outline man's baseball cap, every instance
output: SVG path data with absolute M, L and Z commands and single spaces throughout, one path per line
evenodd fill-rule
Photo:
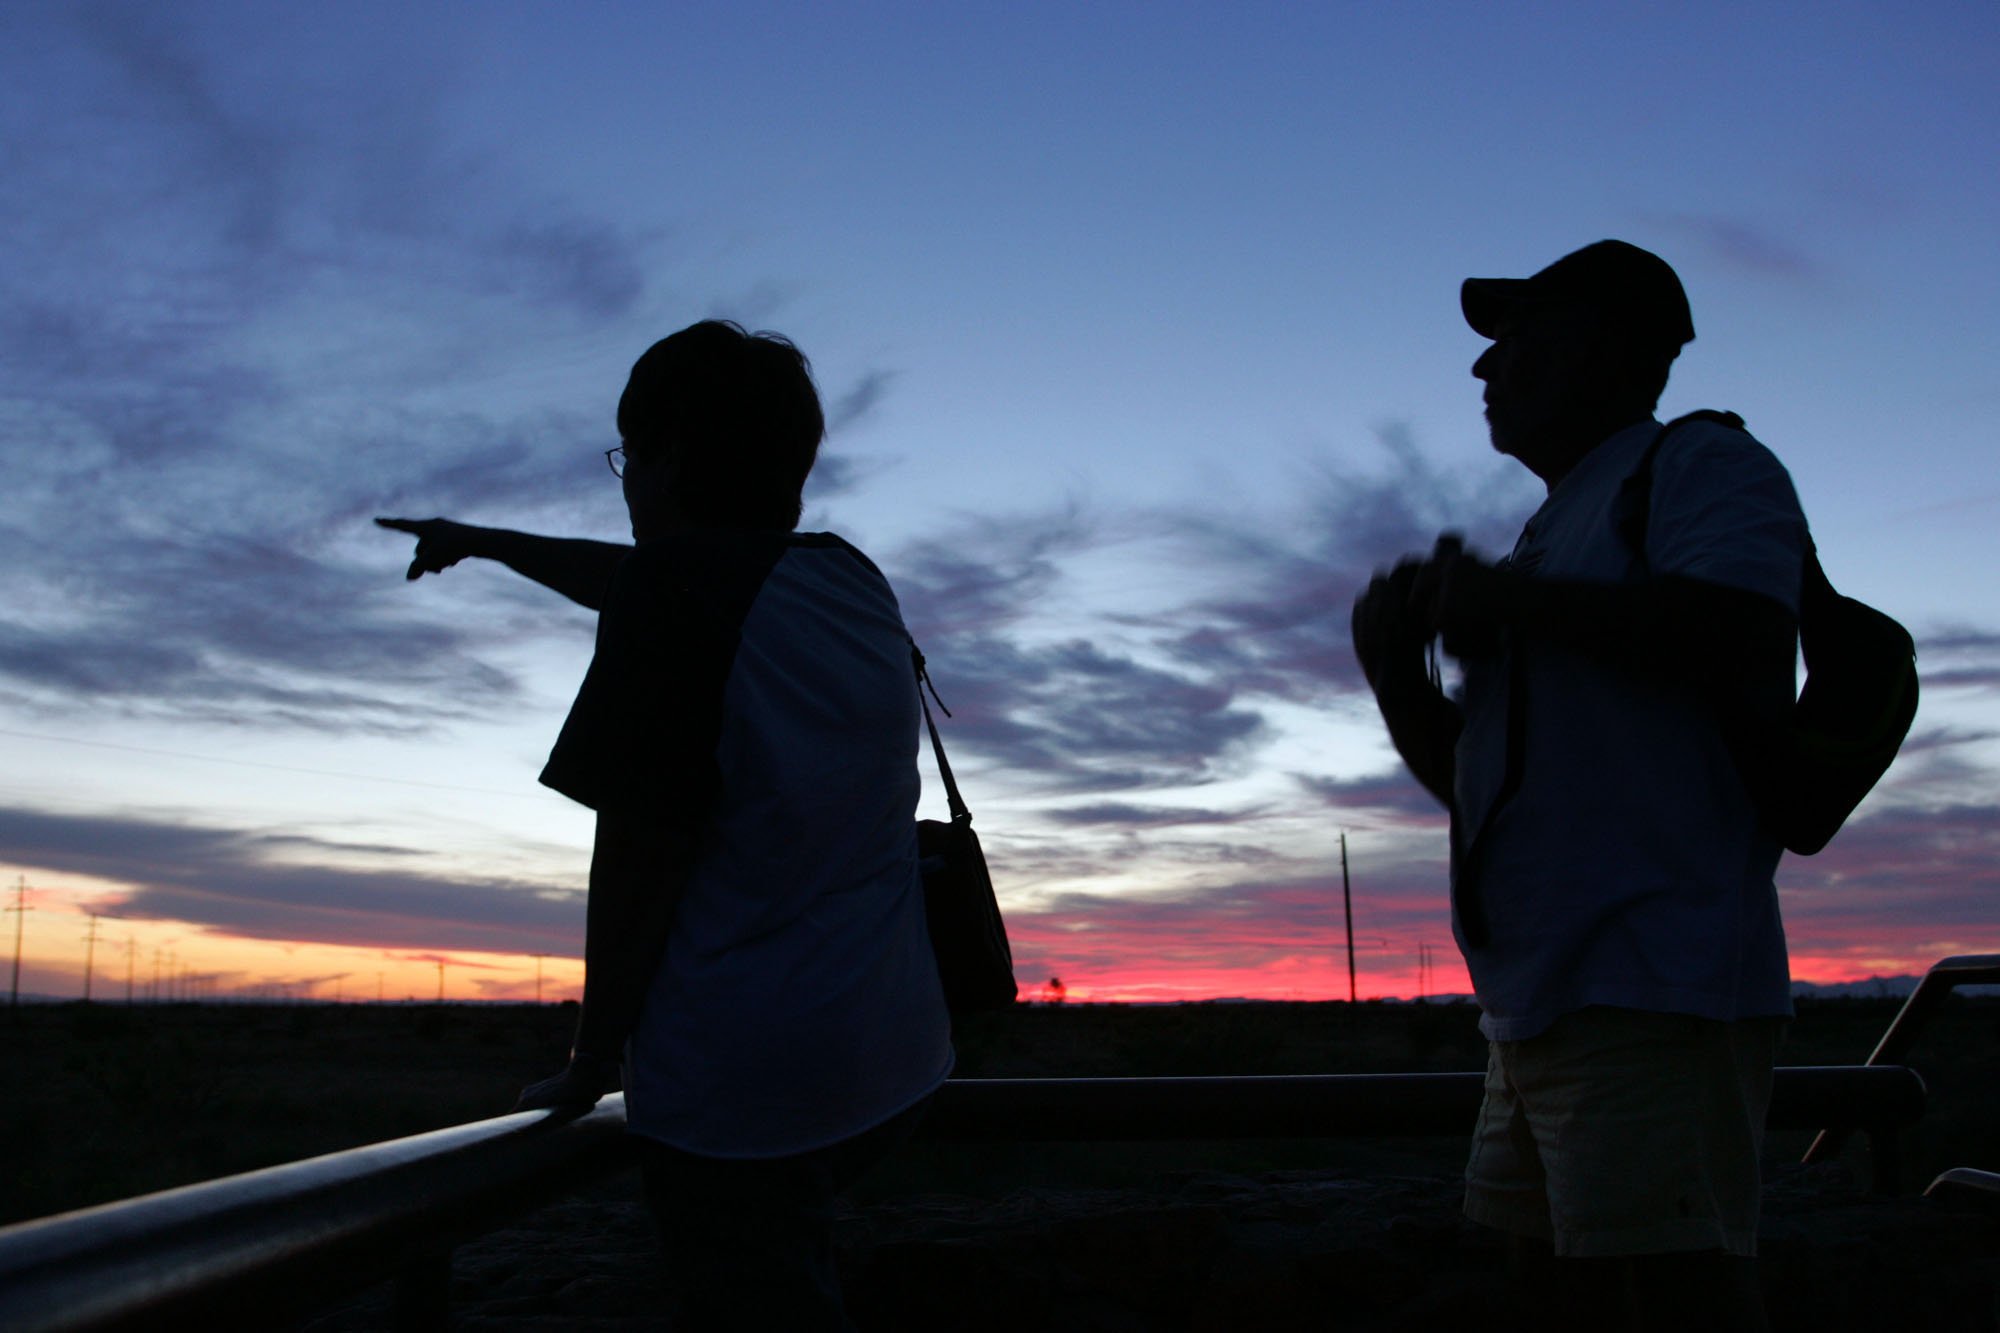
M 1675 352 L 1695 337 L 1688 300 L 1677 274 L 1667 262 L 1652 253 L 1622 241 L 1606 239 L 1568 254 L 1527 279 L 1469 278 L 1461 286 L 1461 306 L 1468 324 L 1483 337 L 1495 338 L 1501 322 L 1523 310 L 1537 308 L 1585 309 L 1603 315 L 1638 341 Z

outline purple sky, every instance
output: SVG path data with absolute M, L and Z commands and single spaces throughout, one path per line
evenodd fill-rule
M 178 939 L 189 954 L 239 938 L 492 959 L 578 952 L 589 818 L 532 783 L 589 650 L 589 618 L 489 569 L 405 585 L 406 549 L 365 522 L 390 511 L 618 538 L 623 514 L 601 459 L 625 368 L 654 337 L 709 314 L 786 331 L 813 357 L 834 425 L 806 520 L 858 540 L 885 565 L 956 717 L 947 730 L 1019 940 L 1024 979 L 1060 973 L 1077 994 L 1339 993 L 1337 835 L 1350 833 L 1367 970 L 1378 990 L 1411 990 L 1420 943 L 1449 954 L 1439 818 L 1395 767 L 1350 658 L 1346 607 L 1369 571 L 1456 525 L 1487 549 L 1507 545 L 1538 488 L 1486 445 L 1455 288 L 1467 274 L 1523 275 L 1584 242 L 1615 234 L 1665 254 L 1687 280 L 1698 328 L 1662 408 L 1735 407 L 1790 466 L 1835 581 L 1901 616 L 1918 635 L 1927 691 L 1910 752 L 1831 851 L 1780 872 L 1800 974 L 1829 980 L 2000 947 L 1993 925 L 2000 614 L 1991 591 L 2000 214 L 1992 169 L 2000 15 L 1990 4 L 1607 11 L 1577 6 L 846 7 L 62 5 L 0 11 L 0 196 L 10 251 L 0 281 L 0 741 L 0 874 L 39 890 L 24 934 L 40 985 L 74 988 L 85 909 L 120 913 L 105 938 Z M 242 985 L 294 974 L 278 944 L 226 963 Z

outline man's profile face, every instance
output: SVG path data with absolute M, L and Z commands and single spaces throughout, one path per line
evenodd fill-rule
M 1587 379 L 1593 362 L 1592 341 L 1593 323 L 1583 312 L 1561 309 L 1523 310 L 1496 325 L 1496 339 L 1473 364 L 1472 375 L 1485 382 L 1486 416 L 1493 445 L 1498 452 L 1514 457 L 1546 479 L 1549 467 L 1559 462 L 1566 468 L 1579 444 L 1574 437 L 1591 391 Z

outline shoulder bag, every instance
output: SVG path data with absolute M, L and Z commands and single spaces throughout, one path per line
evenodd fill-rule
M 972 826 L 972 816 L 958 789 L 924 691 L 936 698 L 921 652 L 911 643 L 919 699 L 948 803 L 950 821 L 918 820 L 918 846 L 929 934 L 948 1007 L 955 1013 L 1012 1006 L 1017 996 L 1009 942 L 980 844 Z M 939 697 L 939 709 L 950 715 Z

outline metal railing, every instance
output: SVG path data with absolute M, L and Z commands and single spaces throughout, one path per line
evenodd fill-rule
M 1864 1067 L 1900 1066 L 1933 1014 L 1953 990 L 1962 985 L 2000 984 L 2000 954 L 1950 956 L 1934 964 L 1907 998 L 1876 1047 L 1864 1063 Z M 1802 1159 L 1807 1164 L 1828 1160 L 1839 1153 L 1853 1127 L 1830 1125 L 1819 1132 Z M 1871 1141 L 1871 1159 L 1879 1176 L 1884 1166 L 1877 1154 L 1885 1150 L 1894 1153 L 1894 1140 Z M 1896 1167 L 1892 1159 L 1888 1168 L 1892 1176 Z
M 443 1321 L 451 1248 L 552 1197 L 632 1162 L 620 1094 L 580 1117 L 519 1113 L 0 1229 L 0 1329 L 46 1331 L 272 1324 L 274 1312 L 307 1310 L 386 1277 L 396 1278 L 399 1327 L 435 1327 Z M 941 1090 L 920 1134 L 944 1141 L 1107 1141 L 1425 1136 L 1468 1133 L 1479 1106 L 1483 1075 L 1476 1073 L 1243 1077 L 950 1080 Z M 1883 1141 L 1922 1115 L 1924 1086 L 1910 1069 L 1877 1067 L 1786 1067 L 1775 1072 L 1771 1127 L 1807 1129 L 1833 1120 Z
M 583 1116 L 522 1112 L 0 1229 L 0 1328 L 9 1332 L 201 1326 L 266 1328 L 385 1278 L 397 1281 L 398 1327 L 436 1327 L 444 1323 L 451 1248 L 549 1199 L 633 1162 L 621 1096 L 613 1095 Z M 1246 1077 L 951 1080 L 940 1092 L 920 1134 L 944 1141 L 1107 1141 L 1428 1136 L 1469 1132 L 1481 1098 L 1481 1073 Z M 1823 1128 L 1807 1160 L 1829 1156 L 1828 1137 L 1859 1131 L 1870 1136 L 1876 1189 L 1894 1189 L 1896 1133 L 1922 1116 L 1926 1091 L 1916 1072 L 1892 1063 L 1951 986 L 2000 979 L 2000 956 L 1944 959 L 1910 998 L 1866 1066 L 1782 1067 L 1775 1074 L 1769 1126 L 1779 1130 Z
M 1949 1169 L 1939 1174 L 1924 1191 L 1925 1197 L 1949 1199 L 2000 1211 L 2000 1173 L 1966 1167 Z
M 274 1311 L 306 1311 L 388 1276 L 396 1280 L 399 1326 L 441 1326 L 453 1246 L 629 1160 L 622 1096 L 613 1096 L 583 1117 L 526 1111 L 0 1228 L 0 1331 L 272 1327 Z

